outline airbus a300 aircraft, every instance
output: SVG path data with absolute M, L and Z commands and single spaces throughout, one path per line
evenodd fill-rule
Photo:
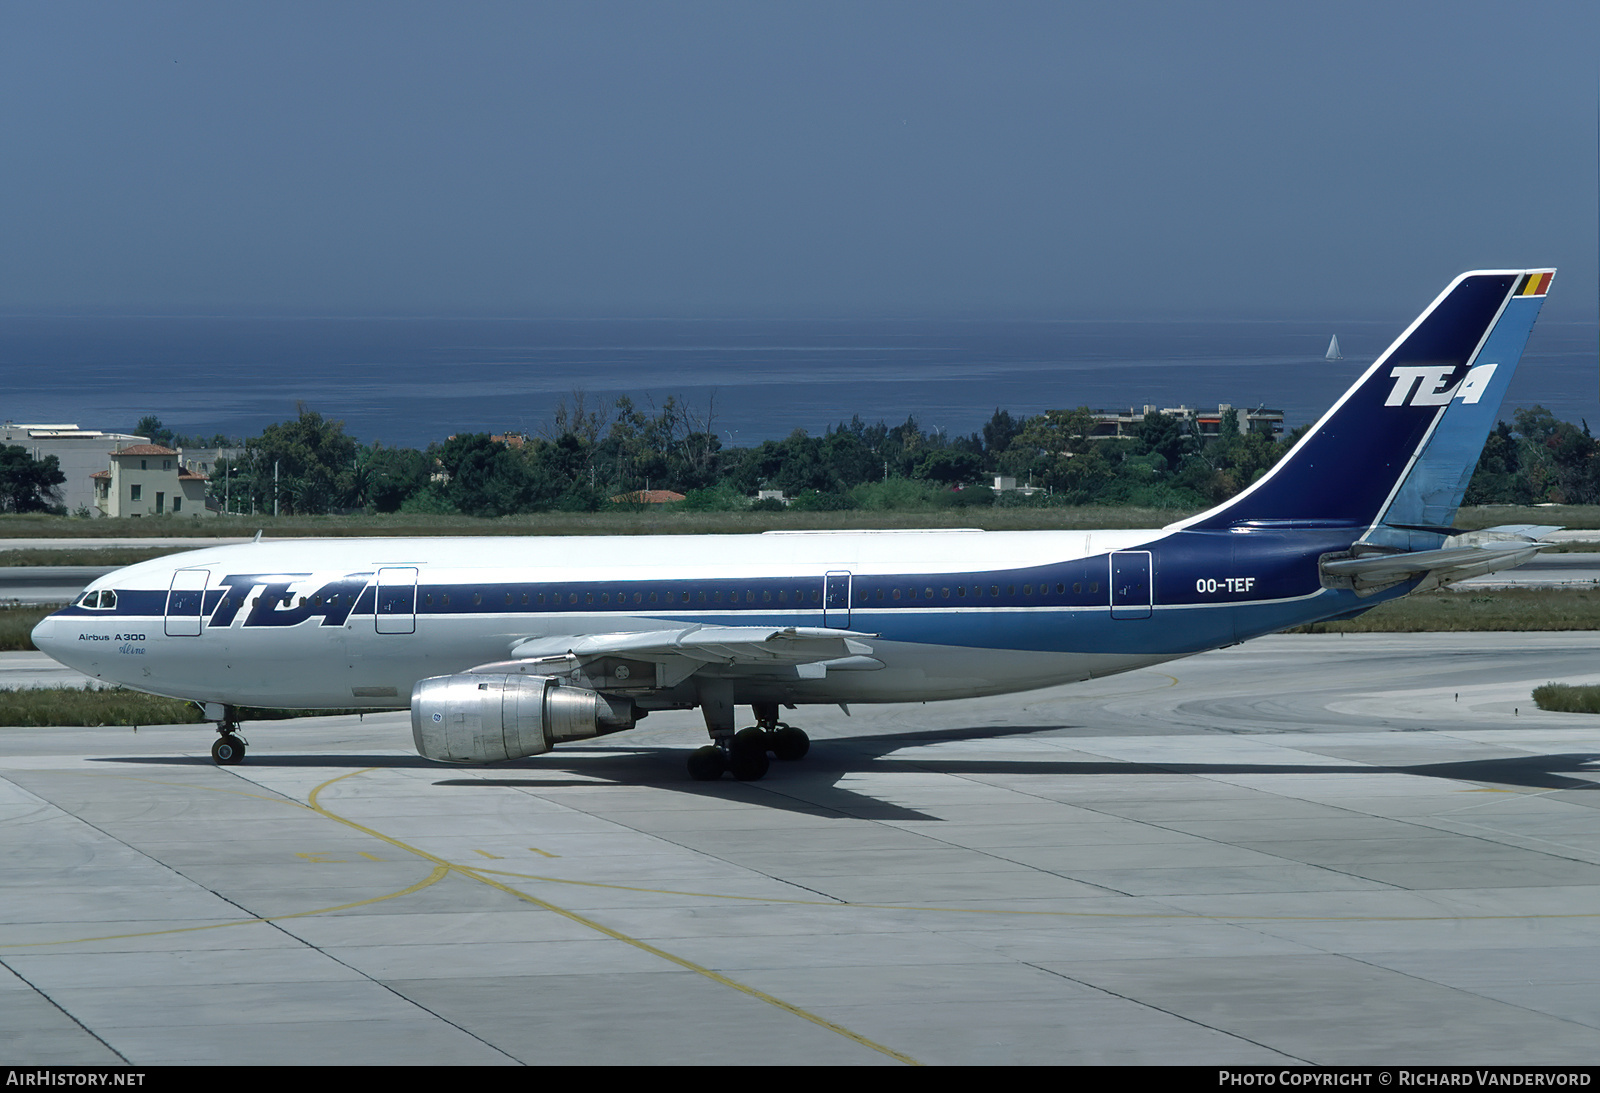
M 108 575 L 34 629 L 35 644 L 58 660 L 102 680 L 201 703 L 220 734 L 212 753 L 219 764 L 242 760 L 235 706 L 397 709 L 409 706 L 418 752 L 441 762 L 484 763 L 536 755 L 558 743 L 628 729 L 652 710 L 701 708 L 712 742 L 689 756 L 692 777 L 762 778 L 770 758 L 799 759 L 809 747 L 806 734 L 779 721 L 780 706 L 938 700 L 1023 691 L 1136 669 L 1306 623 L 1353 616 L 1387 600 L 1528 561 L 1549 529 L 1522 525 L 1461 534 L 1450 526 L 1553 276 L 1553 270 L 1496 270 L 1458 276 L 1269 473 L 1226 504 L 1156 531 L 780 533 L 735 536 L 364 539 L 278 541 L 205 549 L 137 564 Z M 736 706 L 750 706 L 756 725 L 736 733 Z

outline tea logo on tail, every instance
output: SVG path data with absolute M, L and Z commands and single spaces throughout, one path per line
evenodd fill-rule
M 1458 384 L 1446 386 L 1447 379 L 1455 370 L 1455 366 L 1396 366 L 1389 374 L 1396 382 L 1383 405 L 1389 406 L 1444 406 L 1454 399 L 1459 399 L 1468 404 L 1475 404 L 1481 399 L 1497 367 L 1495 363 L 1474 366 Z

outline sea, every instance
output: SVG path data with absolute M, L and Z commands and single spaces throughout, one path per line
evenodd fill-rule
M 33 316 L 0 316 L 0 419 L 18 423 L 68 423 L 109 431 L 128 431 L 147 413 L 181 434 L 250 436 L 306 407 L 338 421 L 361 442 L 421 448 L 457 433 L 548 434 L 558 405 L 608 412 L 622 395 L 648 413 L 672 397 L 728 446 L 747 446 L 802 430 L 815 435 L 858 417 L 868 424 L 915 422 L 950 437 L 974 433 L 1000 408 L 1019 418 L 1053 409 L 1232 405 L 1283 410 L 1287 429 L 1315 420 L 1404 327 L 1396 322 L 1220 321 L 540 319 L 208 316 Z M 1543 405 L 1564 421 L 1600 423 L 1600 380 L 1594 324 L 1539 322 L 1501 412 L 1508 421 L 1515 408 Z M 1345 360 L 1323 359 L 1332 335 L 1337 335 Z

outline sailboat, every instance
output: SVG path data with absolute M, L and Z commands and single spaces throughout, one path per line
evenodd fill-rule
M 1333 335 L 1331 339 L 1325 355 L 1325 360 L 1334 361 L 1344 359 L 1336 335 Z

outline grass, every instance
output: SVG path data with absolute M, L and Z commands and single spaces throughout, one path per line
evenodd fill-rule
M 95 539 L 113 537 L 250 537 L 259 529 L 268 537 L 711 534 L 755 533 L 770 530 L 825 530 L 983 527 L 992 530 L 1158 528 L 1189 515 L 1184 511 L 1127 506 L 931 508 L 923 511 L 739 512 L 693 512 L 671 506 L 583 513 L 540 513 L 485 519 L 462 516 L 403 515 L 287 517 L 228 517 L 203 520 L 125 519 L 79 519 L 64 517 L 0 516 L 0 538 Z
M 0 689 L 0 725 L 11 727 L 85 727 L 190 724 L 206 721 L 199 706 L 192 702 L 152 695 L 124 688 L 98 688 L 88 685 Z M 301 717 L 373 713 L 363 709 L 265 709 L 240 706 L 235 712 L 240 722 L 291 719 Z
M 1537 506 L 1485 506 L 1465 507 L 1459 510 L 1454 525 L 1462 529 L 1476 530 L 1503 525 L 1531 524 L 1538 525 L 1555 525 L 1570 529 L 1600 529 L 1600 505 L 1541 505 Z
M 125 566 L 189 549 L 185 547 L 147 548 L 86 548 L 0 549 L 0 567 Z
M 27 605 L 15 607 L 0 607 L 0 651 L 29 651 L 37 649 L 31 641 L 31 631 L 40 620 L 57 609 L 58 605 Z
M 1600 590 L 1579 588 L 1512 588 L 1495 590 L 1441 591 L 1420 594 L 1385 603 L 1352 620 L 1318 623 L 1293 629 L 1289 633 L 1395 633 L 1484 631 L 1559 631 L 1600 629 Z
M 1540 710 L 1600 714 L 1600 685 L 1572 685 L 1551 682 L 1537 688 L 1533 692 L 1534 701 Z
M 120 688 L 103 689 L 87 686 L 80 688 L 71 687 L 0 689 L 0 725 L 12 727 L 127 726 L 199 723 L 204 720 L 199 709 L 191 703 Z
M 752 512 L 692 512 L 676 506 L 619 509 L 592 513 L 533 513 L 492 519 L 453 515 L 398 514 L 339 516 L 229 516 L 197 520 L 167 517 L 88 519 L 33 515 L 0 515 L 0 538 L 94 539 L 116 537 L 248 537 L 260 530 L 268 537 L 702 534 L 752 533 L 770 530 L 822 530 L 980 527 L 989 530 L 1098 529 L 1159 528 L 1191 514 L 1185 511 L 1127 506 L 930 508 L 918 511 Z M 1600 506 L 1489 506 L 1460 509 L 1455 525 L 1466 530 L 1509 524 L 1551 524 L 1577 529 L 1600 529 Z M 80 564 L 61 561 L 35 564 Z

